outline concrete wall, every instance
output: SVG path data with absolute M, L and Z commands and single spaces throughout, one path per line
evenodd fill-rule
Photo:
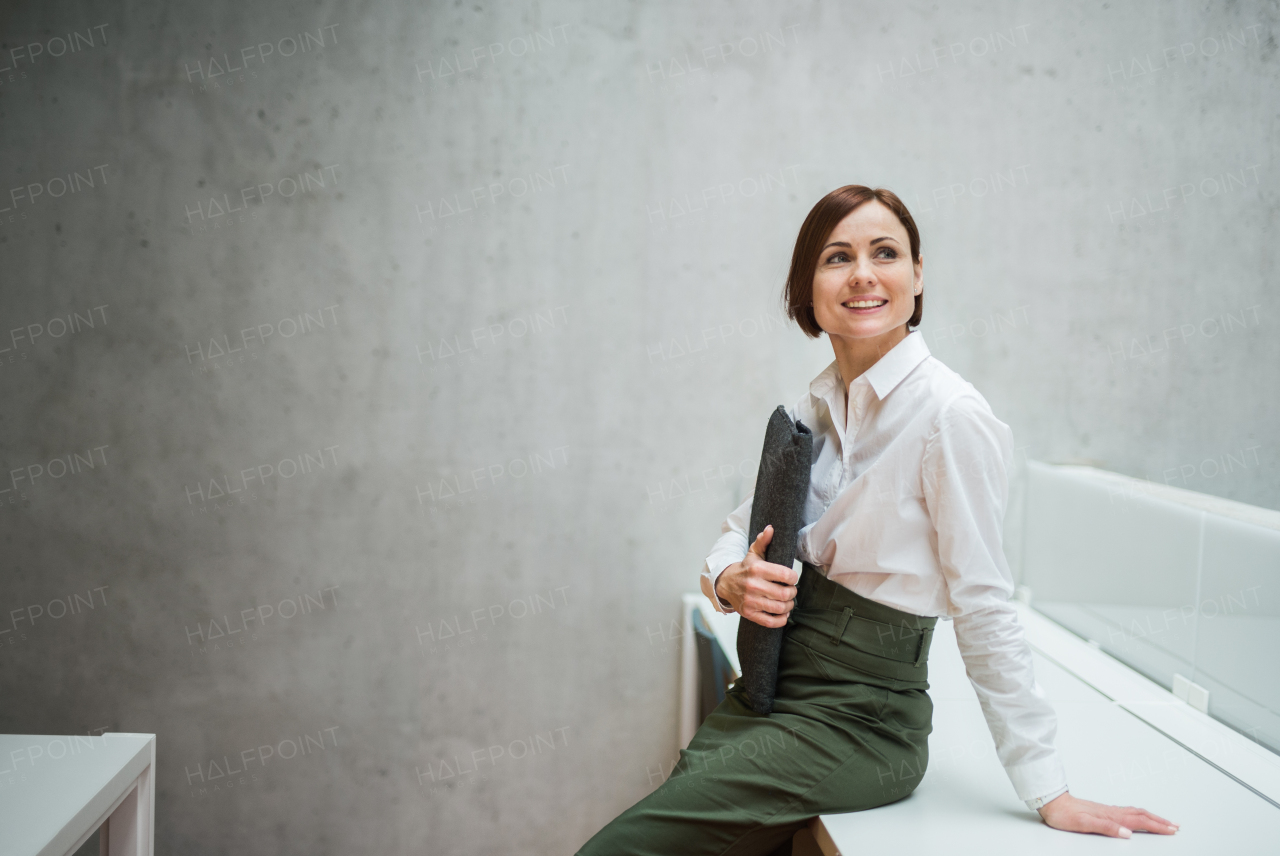
M 1276 338 L 1275 5 L 1150 3 L 756 4 L 129 3 L 8 3 L 0 13 L 0 319 L 3 575 L 0 579 L 0 728 L 10 732 L 148 731 L 159 734 L 158 847 L 187 854 L 569 852 L 660 781 L 674 760 L 678 601 L 754 471 L 767 412 L 798 397 L 832 353 L 780 320 L 780 287 L 798 225 L 817 198 L 845 182 L 885 185 L 905 196 L 924 233 L 927 342 L 986 395 L 1029 459 L 1078 462 L 1278 508 Z

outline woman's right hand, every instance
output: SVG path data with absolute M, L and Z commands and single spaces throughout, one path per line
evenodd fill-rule
M 794 606 L 799 576 L 793 568 L 767 562 L 764 558 L 765 549 L 772 539 L 773 525 L 768 525 L 759 534 L 742 561 L 729 566 L 718 577 L 715 588 L 716 595 L 731 605 L 733 609 L 745 618 L 766 627 L 779 628 L 785 626 L 789 613 Z

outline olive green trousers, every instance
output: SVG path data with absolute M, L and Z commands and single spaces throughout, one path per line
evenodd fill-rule
M 579 852 L 579 856 L 637 856 L 789 854 L 791 837 L 818 814 L 853 812 L 901 800 L 919 784 L 926 768 L 933 705 L 927 693 L 927 656 L 936 618 L 915 616 L 866 599 L 825 578 L 817 568 L 805 564 L 782 646 L 774 711 L 765 717 L 751 710 L 740 678 L 703 723 L 665 782 L 598 832 Z

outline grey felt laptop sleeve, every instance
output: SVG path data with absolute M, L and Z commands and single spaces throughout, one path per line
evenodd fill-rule
M 798 533 L 803 524 L 802 513 L 808 490 L 813 444 L 812 432 L 797 419 L 793 424 L 784 407 L 778 406 L 769 419 L 755 488 L 748 539 L 750 545 L 767 525 L 773 525 L 773 536 L 765 551 L 765 561 L 791 568 L 796 557 Z M 769 628 L 744 618 L 739 623 L 736 645 L 742 671 L 742 677 L 752 709 L 761 714 L 771 713 L 776 687 L 780 649 L 785 628 Z

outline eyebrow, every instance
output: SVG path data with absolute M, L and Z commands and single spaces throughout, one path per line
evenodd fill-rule
M 852 248 L 850 244 L 846 242 L 831 242 L 823 247 L 822 251 L 833 246 Z M 869 244 L 873 246 L 883 241 L 892 241 L 897 242 L 896 239 L 889 236 L 884 236 L 879 238 L 874 239 Z

